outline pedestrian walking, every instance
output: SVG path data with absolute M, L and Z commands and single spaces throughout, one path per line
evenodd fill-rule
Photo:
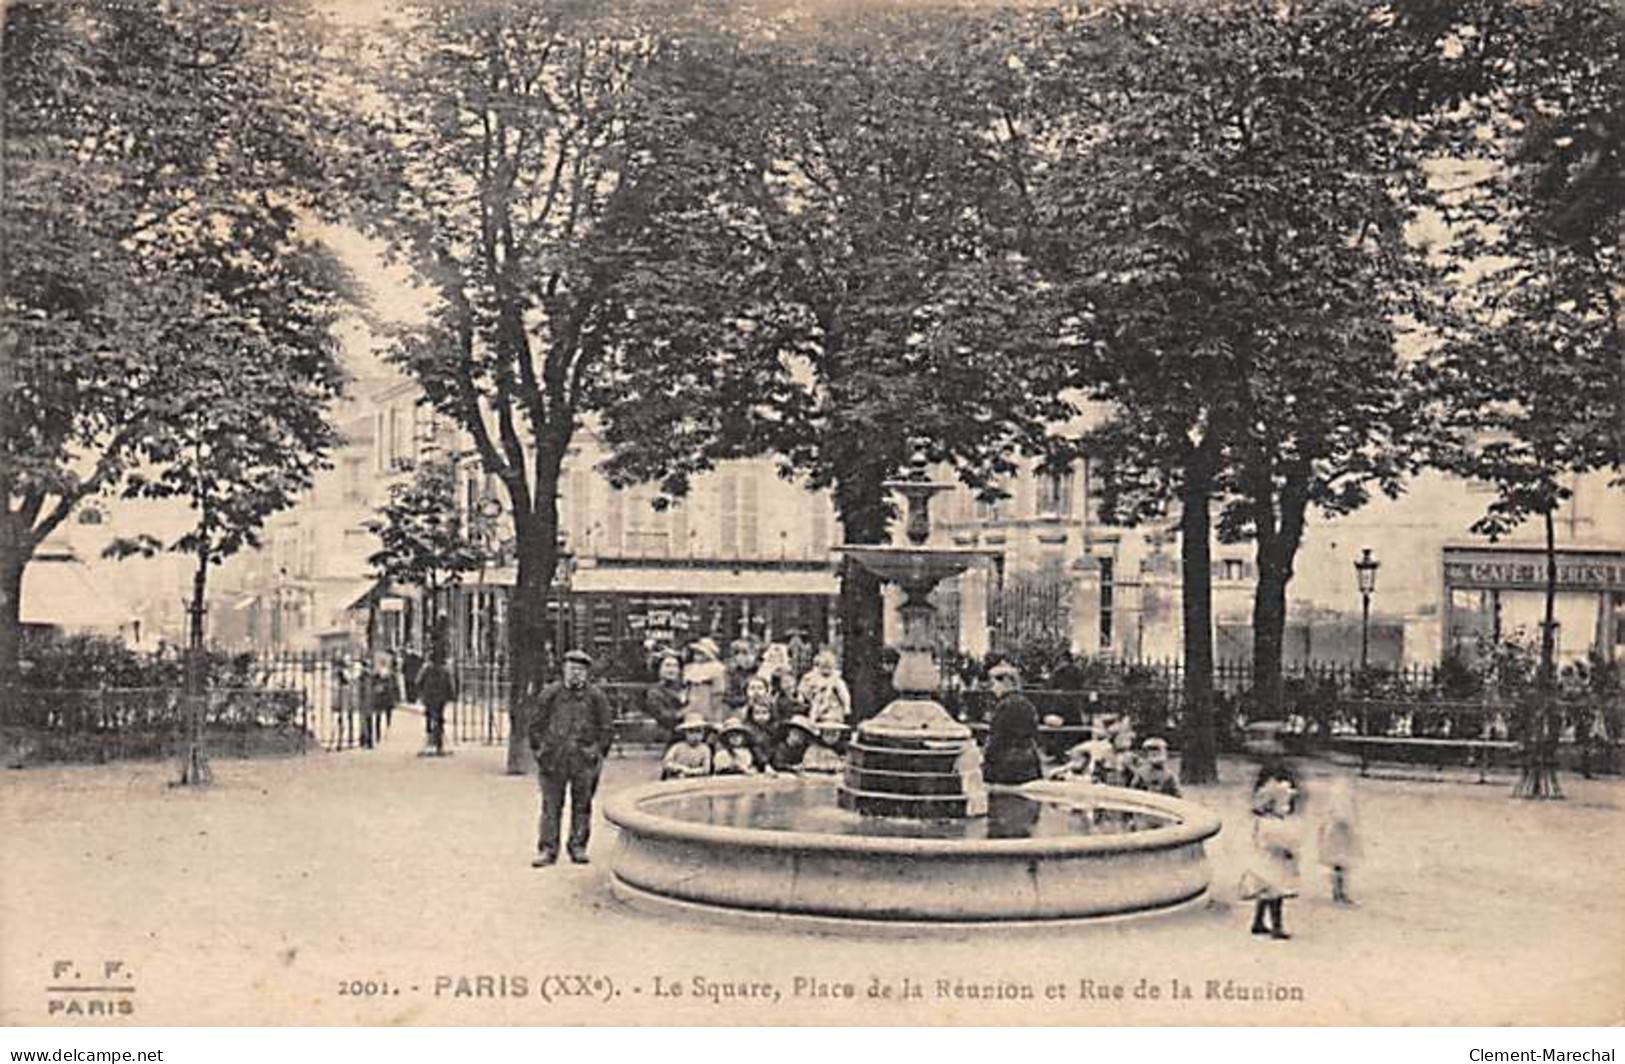
M 1353 778 L 1347 775 L 1336 776 L 1327 789 L 1317 835 L 1317 853 L 1319 862 L 1330 870 L 1332 900 L 1338 904 L 1351 906 L 1355 904 L 1347 889 L 1350 872 L 1363 856 Z
M 415 687 L 425 711 L 426 747 L 420 756 L 444 756 L 446 752 L 444 744 L 445 707 L 456 698 L 456 685 L 443 658 L 435 657 L 428 660 L 419 671 L 415 681 Z
M 538 766 L 541 801 L 537 855 L 531 864 L 541 868 L 556 863 L 566 794 L 570 804 L 570 826 L 567 847 L 572 862 L 587 864 L 592 805 L 603 764 L 614 739 L 614 710 L 602 690 L 589 682 L 590 656 L 581 650 L 570 650 L 564 657 L 562 681 L 549 684 L 535 695 L 526 715 L 529 720 L 528 741 Z

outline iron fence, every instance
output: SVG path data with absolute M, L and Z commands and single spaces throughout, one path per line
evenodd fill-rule
M 249 752 L 263 748 L 340 751 L 367 745 L 406 722 L 422 727 L 406 696 L 415 689 L 414 661 L 398 659 L 380 671 L 378 662 L 353 653 L 280 652 L 238 659 L 208 692 L 205 713 L 206 742 L 215 750 Z M 1432 665 L 1377 671 L 1329 663 L 1291 666 L 1284 677 L 1281 713 L 1285 730 L 1302 749 L 1327 748 L 1352 738 L 1501 742 L 1516 740 L 1515 706 L 1492 698 L 1446 698 L 1448 675 Z M 98 760 L 164 753 L 182 737 L 187 708 L 183 690 L 173 686 L 82 690 L 0 690 L 0 723 L 22 728 L 72 751 L 67 757 Z M 1183 714 L 1183 669 L 1178 661 L 1072 663 L 1065 689 L 1039 682 L 1025 690 L 1054 736 L 1069 738 L 1103 716 L 1128 715 L 1141 736 L 1161 735 L 1178 745 Z M 458 697 L 447 707 L 445 737 L 452 744 L 496 746 L 508 742 L 512 685 L 506 661 L 459 660 L 449 662 Z M 1619 699 L 1600 696 L 1561 704 L 1562 741 L 1607 765 L 1617 764 L 1622 725 Z M 1215 721 L 1221 748 L 1238 749 L 1257 712 L 1246 695 L 1252 688 L 1251 663 L 1227 661 L 1215 665 Z M 645 683 L 602 683 L 616 708 L 619 745 L 661 742 L 661 729 L 642 712 Z M 939 697 L 954 715 L 974 723 L 986 718 L 992 695 L 973 677 L 949 670 Z
M 180 687 L 111 688 L 87 689 L 7 689 L 0 693 L 0 723 L 16 733 L 17 742 L 43 760 L 85 760 L 102 761 L 170 755 L 186 742 L 193 702 Z M 202 698 L 202 734 L 206 752 L 244 755 L 263 752 L 302 753 L 313 743 L 308 706 L 290 693 L 254 688 L 221 687 L 209 690 Z

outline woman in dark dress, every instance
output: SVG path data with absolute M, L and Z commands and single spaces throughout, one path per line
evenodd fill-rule
M 677 729 L 687 711 L 688 697 L 687 687 L 683 680 L 681 659 L 674 653 L 662 656 L 658 664 L 658 681 L 646 689 L 644 710 L 648 717 L 661 727 L 663 741 L 668 745 L 677 739 Z
M 1012 663 L 1002 662 L 988 672 L 996 700 L 990 711 L 988 736 L 984 757 L 983 775 L 987 783 L 1020 784 L 1041 778 L 1042 772 L 1039 745 L 1039 716 L 1034 706 L 1019 691 L 1019 671 Z

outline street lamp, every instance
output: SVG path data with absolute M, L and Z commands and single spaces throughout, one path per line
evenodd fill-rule
M 1357 584 L 1362 600 L 1361 656 L 1360 661 L 1362 673 L 1366 670 L 1368 662 L 1370 599 L 1375 589 L 1377 572 L 1380 564 L 1372 555 L 1371 548 L 1362 548 L 1362 556 L 1353 563 L 1356 572 Z

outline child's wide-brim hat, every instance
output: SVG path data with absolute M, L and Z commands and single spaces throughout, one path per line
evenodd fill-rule
M 798 714 L 793 716 L 786 722 L 788 727 L 799 730 L 810 737 L 816 738 L 818 734 L 817 726 L 804 715 Z
M 697 713 L 690 713 L 683 718 L 677 730 L 684 733 L 695 731 L 708 732 L 711 727 L 710 723 Z
M 751 730 L 738 718 L 729 718 L 723 722 L 719 734 L 722 738 L 732 734 L 737 734 L 741 733 L 750 736 Z

